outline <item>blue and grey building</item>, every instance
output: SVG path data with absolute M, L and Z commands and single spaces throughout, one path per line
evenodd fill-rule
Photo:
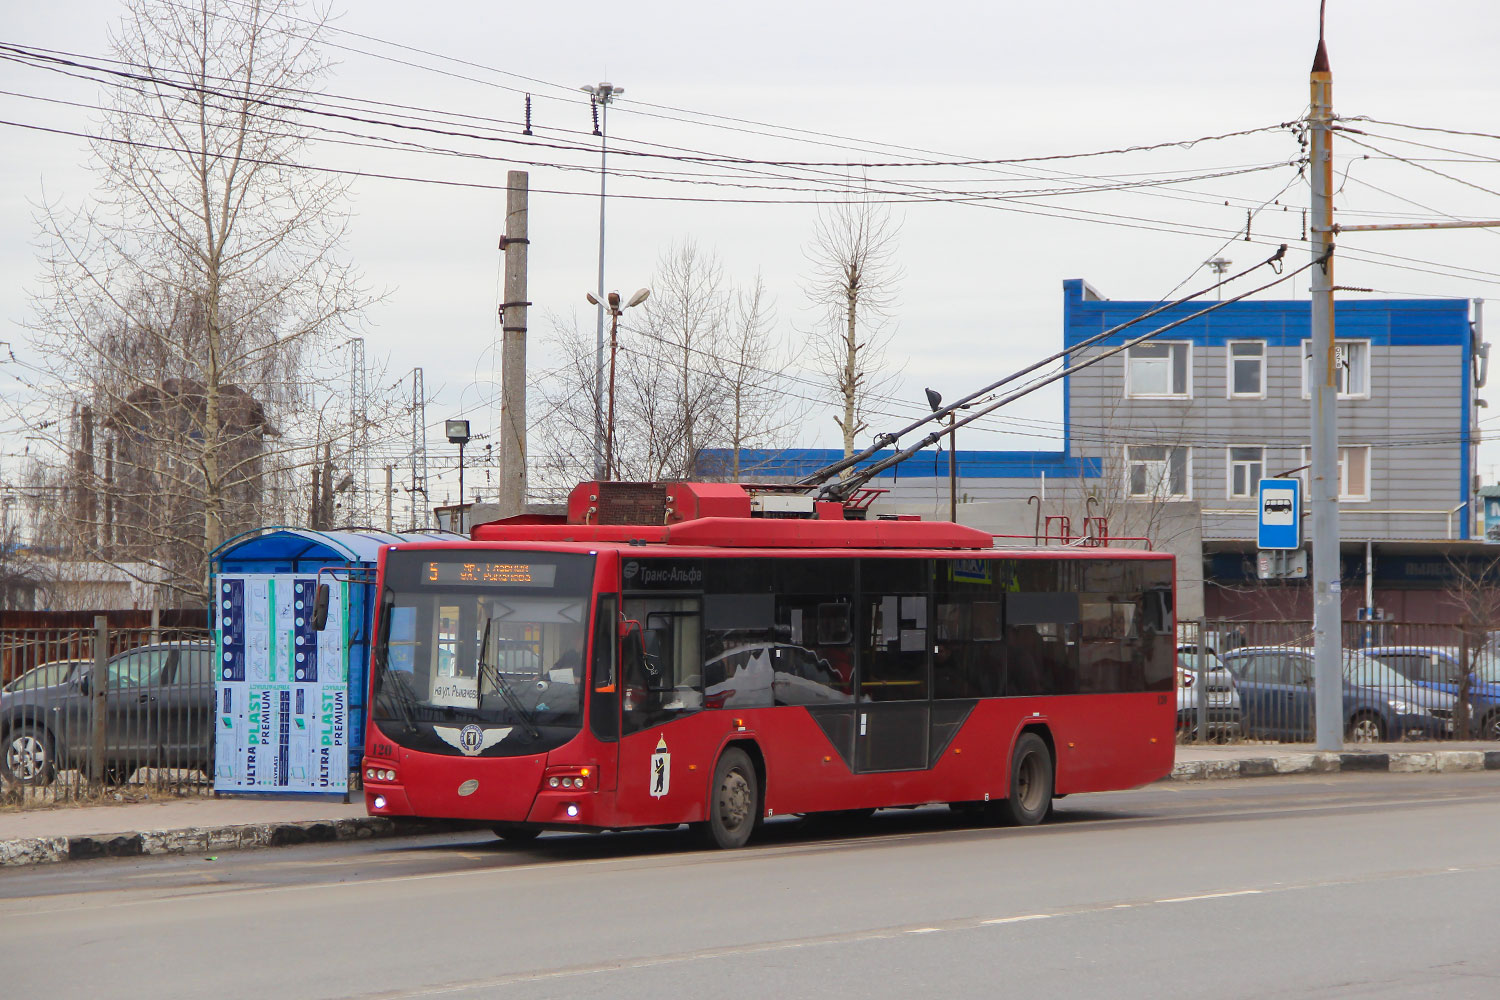
M 1306 300 L 1248 300 L 1228 304 L 1068 376 L 1064 379 L 1062 445 L 1058 451 L 958 452 L 959 494 L 971 501 L 1021 501 L 1046 496 L 1053 507 L 1076 497 L 1075 529 L 1085 513 L 1083 497 L 1092 495 L 1104 509 L 1194 504 L 1201 515 L 1202 543 L 1209 575 L 1238 573 L 1254 550 L 1257 481 L 1264 476 L 1304 475 L 1309 459 L 1310 310 Z M 1336 306 L 1341 535 L 1355 576 L 1362 575 L 1366 545 L 1384 544 L 1389 555 L 1428 557 L 1449 544 L 1479 537 L 1476 462 L 1484 365 L 1478 302 L 1462 299 L 1357 299 L 1346 296 Z M 1159 305 L 1153 301 L 1110 300 L 1079 279 L 1065 280 L 1062 346 L 1068 350 Z M 947 463 L 924 453 L 871 483 L 888 488 L 890 501 L 927 502 L 947 494 Z M 1072 366 L 1215 303 L 1201 300 L 1181 305 L 1068 354 Z M 758 456 L 759 478 L 775 479 L 804 474 L 839 457 L 831 448 Z

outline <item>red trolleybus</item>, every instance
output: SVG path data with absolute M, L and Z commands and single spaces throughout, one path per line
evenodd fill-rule
M 475 527 L 469 542 L 402 543 L 384 549 L 364 771 L 366 802 L 371 814 L 481 820 L 507 839 L 524 840 L 548 829 L 597 830 L 695 824 L 719 847 L 741 846 L 764 817 L 947 803 L 987 818 L 1031 825 L 1045 818 L 1056 795 L 1139 786 L 1168 774 L 1174 757 L 1174 566 L 1169 554 L 1099 548 L 995 549 L 992 535 L 943 521 L 851 520 L 843 503 L 757 493 L 739 485 L 586 483 L 573 492 L 567 518 L 529 517 Z

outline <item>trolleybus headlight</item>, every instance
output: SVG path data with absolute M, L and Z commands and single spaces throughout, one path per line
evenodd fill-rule
M 555 788 L 559 786 L 560 782 L 560 778 L 553 776 L 548 780 L 549 787 Z

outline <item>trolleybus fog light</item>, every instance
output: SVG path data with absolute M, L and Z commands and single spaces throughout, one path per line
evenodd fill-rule
M 377 795 L 373 800 L 374 808 L 379 809 L 384 809 L 387 804 L 385 797 Z
M 571 818 L 576 818 L 579 812 L 577 804 L 569 803 L 566 807 L 566 814 Z

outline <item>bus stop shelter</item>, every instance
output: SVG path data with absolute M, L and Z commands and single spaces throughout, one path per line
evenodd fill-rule
M 372 530 L 321 531 L 270 526 L 230 539 L 210 555 L 214 602 L 209 614 L 215 649 L 215 745 L 214 788 L 217 793 L 322 795 L 348 797 L 351 769 L 357 770 L 363 740 L 378 553 L 382 546 L 435 537 L 431 534 L 405 535 Z M 320 631 L 314 625 L 313 610 L 319 585 L 328 585 L 326 626 Z

